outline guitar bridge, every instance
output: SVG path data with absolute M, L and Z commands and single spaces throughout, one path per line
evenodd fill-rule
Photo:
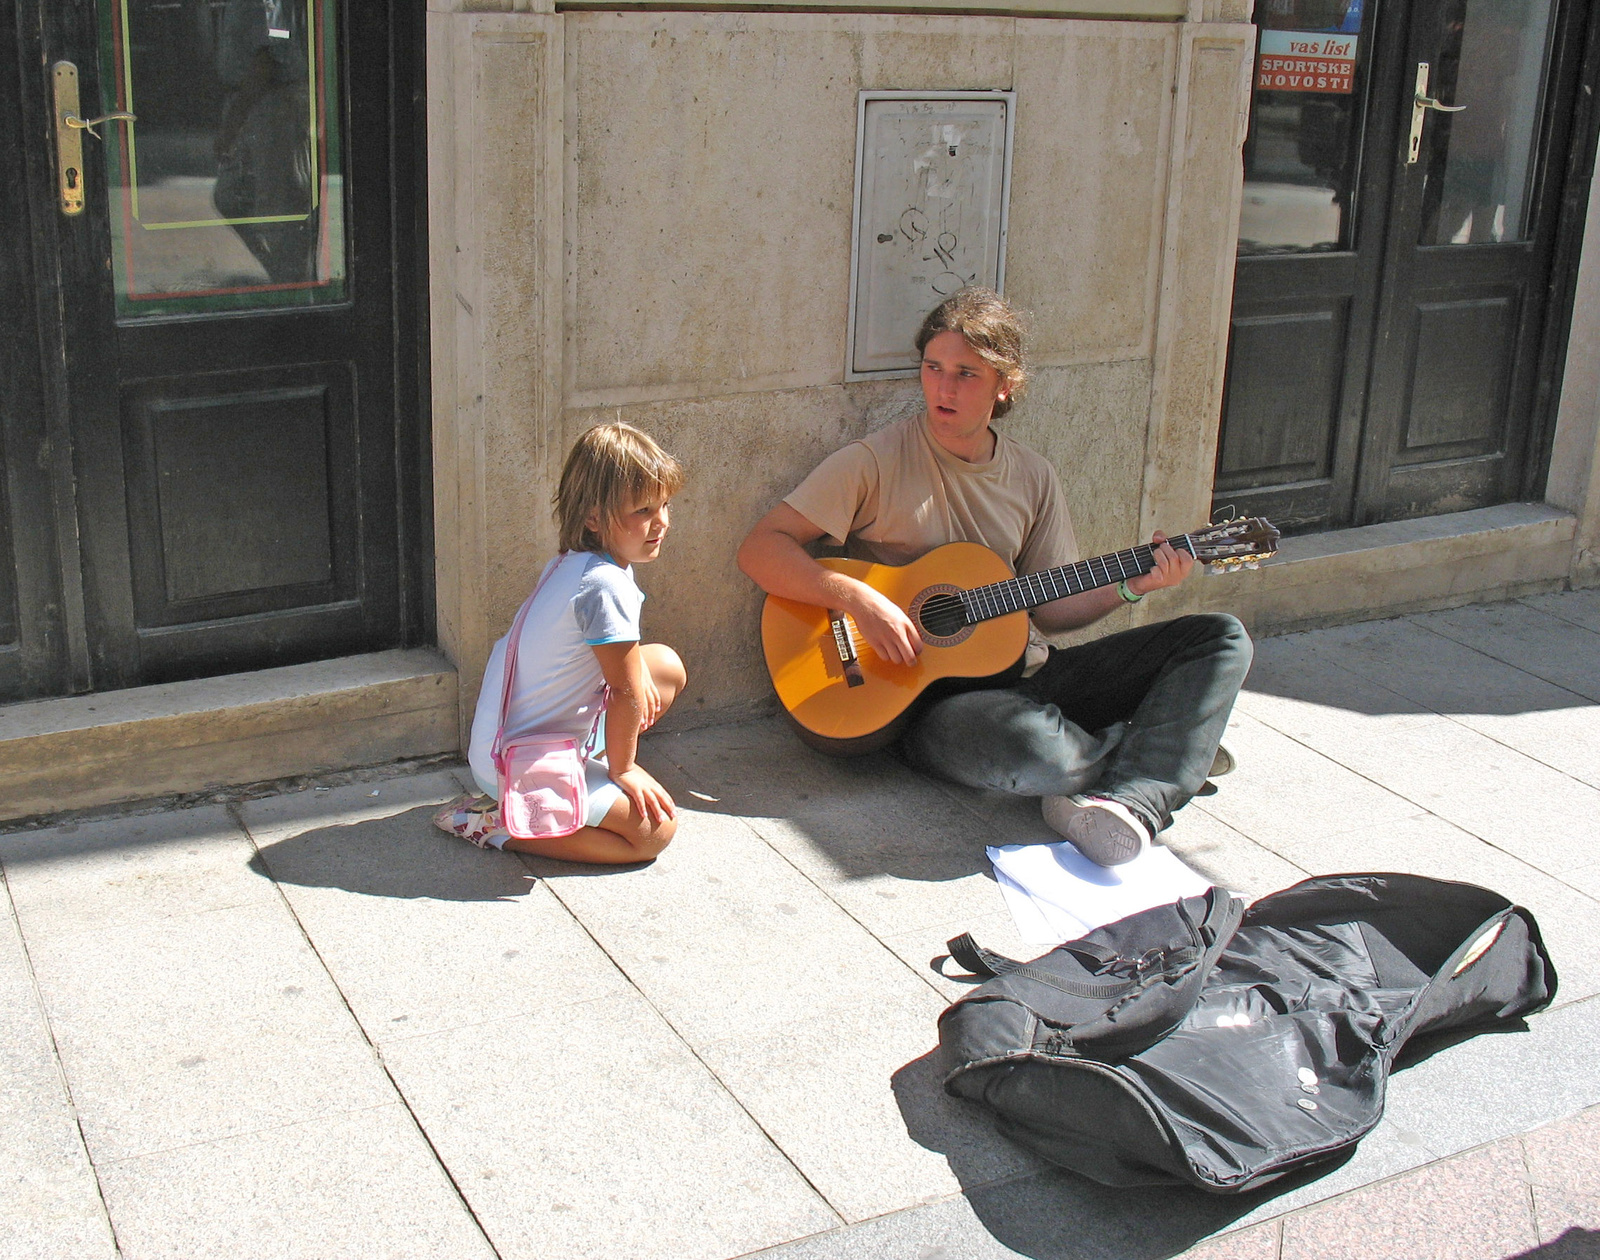
M 848 620 L 845 614 L 836 610 L 829 610 L 829 620 L 834 642 L 848 687 L 857 687 L 863 685 L 865 681 L 851 634 Z

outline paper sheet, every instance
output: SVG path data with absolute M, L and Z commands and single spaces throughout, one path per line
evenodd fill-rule
M 987 851 L 1006 902 L 1024 942 L 1050 946 L 1081 937 L 1100 926 L 1147 908 L 1203 893 L 1212 885 L 1163 846 L 1155 845 L 1129 863 L 1111 868 L 1100 867 L 1082 856 L 1069 842 L 989 847 Z

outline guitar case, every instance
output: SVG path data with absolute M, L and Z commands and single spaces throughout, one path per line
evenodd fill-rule
M 989 979 L 943 1012 L 938 1025 L 948 1068 L 945 1089 L 989 1108 L 1001 1133 L 1052 1162 L 1112 1187 L 1184 1183 L 1222 1195 L 1252 1190 L 1292 1173 L 1332 1167 L 1381 1119 L 1388 1074 L 1411 1038 L 1499 1029 L 1550 1004 L 1558 981 L 1532 914 L 1486 888 L 1410 875 L 1371 873 L 1315 877 L 1263 898 L 1248 909 L 1222 889 L 1130 916 L 1025 964 L 980 949 L 966 936 L 950 942 L 952 959 Z

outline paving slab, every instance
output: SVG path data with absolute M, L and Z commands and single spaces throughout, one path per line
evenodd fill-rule
M 1278 1221 L 1267 1224 L 1228 1232 L 1219 1237 L 1201 1244 L 1182 1253 L 1179 1260 L 1280 1260 L 1282 1226 Z
M 1196 807 L 1238 833 L 1274 852 L 1285 855 L 1304 843 L 1308 835 L 1332 835 L 1369 826 L 1376 821 L 1397 821 L 1424 813 L 1424 806 L 1249 716 L 1236 710 L 1229 725 L 1229 746 L 1238 759 L 1238 767 L 1227 778 L 1227 789 L 1199 800 Z
M 1593 702 L 1581 694 L 1553 684 L 1525 670 L 1428 628 L 1417 618 L 1404 618 L 1331 628 L 1316 633 L 1315 651 L 1371 683 L 1394 692 L 1437 713 L 1517 713 L 1533 705 L 1540 707 L 1581 707 Z M 1574 636 L 1587 637 L 1582 631 L 1568 631 Z
M 1230 808 L 1226 798 L 1245 788 L 1228 777 L 1215 796 L 1195 799 L 1175 815 L 1174 824 L 1160 835 L 1159 842 L 1173 851 L 1183 862 L 1218 886 L 1229 889 L 1250 901 L 1306 879 L 1312 871 L 1248 838 L 1212 814 L 1208 806 L 1215 801 L 1219 810 Z
M 252 801 L 241 805 L 239 814 L 260 846 L 260 861 L 278 884 L 364 1031 L 376 1043 L 500 1018 L 627 989 L 627 981 L 576 921 L 515 855 L 475 848 L 432 827 L 431 816 L 439 802 L 457 794 L 453 775 L 442 773 L 383 783 L 379 798 L 367 782 Z
M 1570 1198 L 1600 1200 L 1600 1107 L 1592 1107 L 1584 1112 L 1560 1122 L 1545 1126 L 1523 1138 L 1523 1149 L 1529 1183 L 1534 1187 L 1559 1192 Z
M 1600 791 L 1454 722 L 1432 727 L 1398 732 L 1381 745 L 1352 743 L 1320 750 L 1327 756 L 1392 793 L 1443 819 L 1556 877 L 1594 862 L 1594 825 L 1600 814 Z M 1320 816 L 1300 823 L 1298 841 L 1310 834 L 1332 835 L 1358 828 L 1343 825 L 1355 811 L 1345 811 L 1340 825 L 1323 829 Z M 1360 817 L 1362 828 L 1393 819 L 1380 815 Z M 1271 845 L 1282 852 L 1298 843 L 1293 834 Z
M 680 826 L 676 840 L 652 866 L 627 872 L 609 872 L 534 858 L 526 859 L 630 979 L 691 1045 L 701 1046 L 733 1036 L 758 1036 L 805 1017 L 852 1005 L 870 994 L 885 1000 L 933 996 L 931 985 L 894 955 L 738 818 L 680 808 Z
M 899 1212 L 761 1253 L 761 1260 L 1002 1260 L 1020 1256 L 1035 1260 L 1163 1260 L 1233 1223 L 1251 1204 L 1251 1200 L 1218 1198 L 1186 1187 L 1119 1189 L 1103 1187 L 1058 1169 L 983 1187 L 967 1194 Z
M 117 1252 L 94 1173 L 77 1126 L 76 1117 L 39 1004 L 10 903 L 0 883 L 0 1130 L 5 1136 L 0 1145 L 0 1259 L 11 1260 L 111 1260 Z
M 385 1048 L 385 1058 L 416 1115 L 503 1260 L 557 1260 L 611 1255 L 636 1260 L 718 1260 L 836 1225 L 839 1219 L 641 996 L 610 997 L 395 1042 Z
M 1420 1136 L 1430 1151 L 1442 1157 L 1527 1131 L 1575 1114 L 1600 1101 L 1600 1068 L 1592 1049 L 1600 1040 L 1600 999 L 1590 998 L 1529 1017 L 1527 1031 L 1509 1031 L 1475 1036 L 1398 1070 L 1391 1078 L 1385 1114 L 1387 1121 Z
M 1325 632 L 1319 631 L 1258 640 L 1249 673 L 1236 704 L 1236 711 L 1247 712 L 1290 734 L 1298 734 L 1293 725 L 1280 725 L 1272 715 L 1293 712 L 1301 722 L 1335 721 L 1344 729 L 1366 735 L 1420 721 L 1424 724 L 1438 715 L 1429 707 L 1341 663 L 1334 651 L 1323 651 Z
M 1525 603 L 1510 601 L 1415 615 L 1408 619 L 1414 624 L 1465 645 L 1590 702 L 1600 702 L 1600 631 L 1575 632 L 1572 623 Z
M 254 851 L 248 839 L 223 808 L 214 806 L 149 815 L 69 823 L 37 831 L 0 835 L 0 856 L 28 939 L 130 926 L 240 907 L 270 908 L 281 904 L 272 884 L 251 868 Z
M 35 970 L 92 1155 L 100 1162 L 394 1101 L 394 1094 L 376 1058 L 311 950 L 284 910 L 229 910 L 109 932 L 54 935 L 32 945 Z
M 395 1100 L 392 1088 L 334 986 L 271 882 L 250 870 L 254 848 L 220 808 L 209 808 L 144 819 L 112 819 L 63 834 L 8 837 L 0 850 L 45 1009 L 94 1160 L 117 1159 Z M 163 842 L 151 838 L 162 816 L 174 840 Z
M 1600 633 L 1600 589 L 1588 589 L 1525 597 L 1518 602 L 1568 622 Z
M 1402 1256 L 1410 1260 L 1499 1260 L 1539 1245 L 1530 1200 L 1525 1190 L 1520 1147 L 1513 1140 L 1435 1164 L 1406 1178 L 1365 1188 L 1328 1204 L 1290 1217 L 1284 1222 L 1281 1260 L 1368 1260 L 1375 1256 Z
M 802 1019 L 762 1035 L 729 1039 L 696 1048 L 704 1061 L 842 1217 L 853 1222 L 1041 1168 L 1041 1162 L 995 1133 L 988 1116 L 972 1104 L 945 1095 L 943 1063 L 937 1051 L 937 1018 L 946 1003 L 930 992 L 907 999 L 876 999 Z
M 108 1204 L 116 1222 L 123 1260 L 230 1260 L 267 1256 L 311 1260 L 370 1260 L 374 1257 L 428 1257 L 432 1260 L 492 1260 L 495 1254 L 426 1145 L 405 1107 L 395 1103 L 107 1163 L 101 1170 Z

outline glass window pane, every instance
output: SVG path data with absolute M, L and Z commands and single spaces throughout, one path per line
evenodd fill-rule
M 1347 249 L 1360 138 L 1357 64 L 1363 20 L 1364 0 L 1258 0 L 1254 17 L 1260 28 L 1250 131 L 1245 150 L 1245 180 L 1238 249 L 1244 255 Z
M 138 121 L 104 124 L 117 311 L 122 316 L 207 313 L 344 301 L 346 269 L 335 0 L 100 0 L 102 111 L 128 109 Z
M 1423 159 L 1427 164 L 1421 245 L 1486 243 L 1525 240 L 1550 26 L 1551 0 L 1446 0 L 1443 11 L 1439 63 L 1430 67 L 1429 95 L 1447 104 L 1466 106 L 1459 114 L 1428 111 L 1424 125 Z

